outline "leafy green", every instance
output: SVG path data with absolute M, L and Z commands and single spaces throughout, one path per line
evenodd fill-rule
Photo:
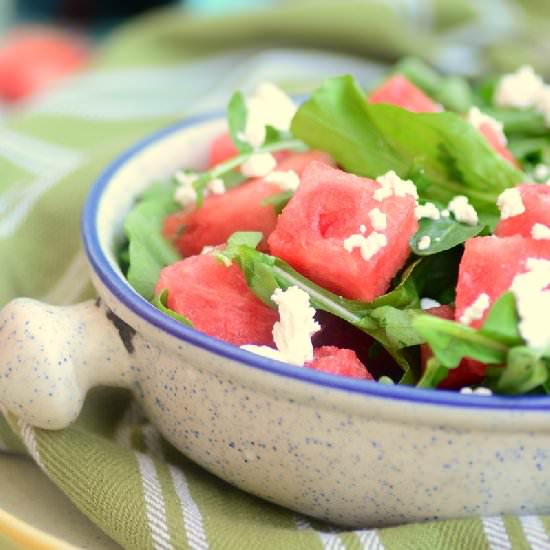
M 389 104 L 368 104 L 362 91 L 352 77 L 345 76 L 327 80 L 299 109 L 293 120 L 292 127 L 293 134 L 311 147 L 329 152 L 344 169 L 358 175 L 376 177 L 392 169 L 403 178 L 411 177 L 417 183 L 421 199 L 447 203 L 458 194 L 466 195 L 471 203 L 480 211 L 496 213 L 496 198 L 504 189 L 521 181 L 524 175 L 497 155 L 480 134 L 470 124 L 457 114 L 449 112 L 433 113 L 414 113 Z
M 523 344 L 523 340 L 519 332 L 518 327 L 519 320 L 516 308 L 516 299 L 512 292 L 505 292 L 495 303 L 492 307 L 483 325 L 482 329 L 484 334 L 510 346 L 517 346 Z
M 180 256 L 173 247 L 162 235 L 162 228 L 165 217 L 181 208 L 173 199 L 174 186 L 166 183 L 153 185 L 143 196 L 132 209 L 126 218 L 124 228 L 129 242 L 128 253 L 128 264 L 127 278 L 132 287 L 147 300 L 151 299 L 162 268 L 178 260 Z
M 262 205 L 272 205 L 276 213 L 280 214 L 285 207 L 293 196 L 293 191 L 283 191 L 267 197 L 262 200 Z
M 225 248 L 221 251 L 217 253 L 217 257 L 224 263 L 230 263 L 239 252 L 239 248 L 242 246 L 246 246 L 255 249 L 262 240 L 264 236 L 261 232 L 243 231 L 232 233 L 232 235 L 228 238 Z
M 252 147 L 247 142 L 243 141 L 240 137 L 245 130 L 247 119 L 247 109 L 244 97 L 241 92 L 237 91 L 232 95 L 227 108 L 227 119 L 231 138 L 236 147 L 242 152 L 252 151 Z
M 479 234 L 484 228 L 484 224 L 468 225 L 456 221 L 452 216 L 446 217 L 441 216 L 439 220 L 426 219 L 422 219 L 419 224 L 419 229 L 410 241 L 411 248 L 414 253 L 421 256 L 433 255 L 452 248 Z M 430 244 L 428 248 L 421 250 L 418 246 L 421 239 L 426 236 L 430 238 Z
M 472 91 L 468 82 L 463 78 L 456 76 L 450 76 L 443 79 L 433 93 L 433 98 L 447 109 L 462 113 L 467 112 L 472 105 L 473 101 Z
M 179 322 L 187 326 L 191 327 L 193 326 L 190 320 L 184 316 L 168 308 L 167 304 L 168 298 L 168 289 L 164 289 L 150 301 L 151 303 L 161 311 Z

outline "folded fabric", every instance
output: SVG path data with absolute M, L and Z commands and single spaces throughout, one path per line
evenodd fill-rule
M 420 1 L 285 1 L 271 11 L 251 11 L 232 16 L 191 18 L 184 13 L 167 11 L 133 22 L 113 36 L 102 48 L 93 71 L 77 76 L 14 114 L 0 127 L 0 306 L 15 296 L 30 296 L 55 304 L 69 304 L 93 295 L 80 245 L 79 212 L 91 183 L 114 157 L 142 136 L 190 113 L 224 106 L 233 89 L 250 90 L 258 81 L 273 80 L 292 92 L 306 92 L 330 74 L 353 73 L 362 83 L 375 82 L 384 72 L 384 63 L 406 54 L 418 55 L 444 68 L 472 73 L 492 69 L 509 69 L 526 60 L 550 74 L 543 50 L 539 51 L 550 16 L 545 2 L 477 2 L 464 0 L 428 0 Z M 29 453 L 43 470 L 91 520 L 127 549 L 286 548 L 453 549 L 550 548 L 550 518 L 543 516 L 475 518 L 378 529 L 348 531 L 326 526 L 248 495 L 211 476 L 167 444 L 146 420 L 129 393 L 105 389 L 92 392 L 78 421 L 68 429 L 56 432 L 34 429 L 7 412 L 0 419 L 0 448 Z

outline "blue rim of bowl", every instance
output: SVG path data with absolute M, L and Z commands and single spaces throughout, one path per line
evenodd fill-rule
M 504 409 L 518 411 L 550 411 L 550 397 L 512 397 L 467 395 L 452 391 L 423 389 L 407 386 L 387 385 L 324 373 L 312 369 L 295 367 L 278 361 L 258 356 L 181 324 L 163 313 L 135 292 L 118 272 L 114 270 L 102 250 L 96 228 L 96 220 L 103 192 L 117 172 L 134 157 L 149 146 L 176 133 L 222 117 L 223 112 L 214 112 L 190 117 L 156 132 L 135 144 L 119 156 L 101 175 L 91 189 L 84 207 L 81 225 L 82 240 L 89 262 L 104 285 L 129 309 L 155 327 L 181 340 L 218 355 L 273 374 L 310 383 L 325 388 L 342 390 L 367 396 L 397 400 L 420 404 L 480 409 Z

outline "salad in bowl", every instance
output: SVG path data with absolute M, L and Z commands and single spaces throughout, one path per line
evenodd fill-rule
M 149 189 L 126 218 L 127 242 L 119 256 L 129 282 L 140 294 L 180 322 L 253 353 L 306 368 L 382 383 L 453 389 L 482 395 L 546 393 L 550 362 L 550 326 L 545 320 L 550 298 L 550 171 L 547 166 L 550 90 L 529 66 L 500 79 L 486 79 L 472 88 L 463 80 L 444 79 L 413 60 L 406 60 L 381 84 L 366 93 L 349 75 L 328 80 L 299 107 L 273 84 L 263 83 L 248 99 L 237 91 L 227 109 L 227 131 L 216 136 L 210 144 L 208 169 L 200 171 L 183 169 Z M 156 238 L 139 227 L 148 213 L 147 228 Z
M 550 478 L 547 311 L 550 253 L 548 208 L 548 87 L 530 68 L 471 84 L 456 77 L 442 77 L 417 61 L 405 60 L 383 81 L 364 91 L 349 75 L 328 80 L 305 101 L 293 101 L 272 84 L 264 84 L 248 97 L 236 92 L 224 112 L 194 116 L 144 139 L 110 165 L 91 190 L 82 217 L 82 240 L 99 299 L 60 309 L 28 299 L 14 300 L 0 312 L 0 403 L 20 420 L 45 429 L 63 429 L 77 417 L 89 388 L 102 385 L 128 387 L 165 438 L 197 464 L 237 487 L 285 507 L 342 525 L 371 526 L 482 514 L 549 512 Z

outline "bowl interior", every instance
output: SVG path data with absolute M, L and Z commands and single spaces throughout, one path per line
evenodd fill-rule
M 393 386 L 332 375 L 305 368 L 300 369 L 283 363 L 258 356 L 189 328 L 163 314 L 132 289 L 119 268 L 116 256 L 117 249 L 124 239 L 123 227 L 125 216 L 142 192 L 156 180 L 165 178 L 181 168 L 200 169 L 206 167 L 209 141 L 227 127 L 221 111 L 212 114 L 189 118 L 184 122 L 169 127 L 146 138 L 121 155 L 102 175 L 92 189 L 86 203 L 82 220 L 82 237 L 88 259 L 96 274 L 125 306 L 158 328 L 192 344 L 255 368 L 329 388 L 378 397 L 402 400 L 414 403 L 431 404 L 464 408 L 486 408 L 524 410 L 550 410 L 550 397 L 513 397 L 465 395 L 443 390 L 426 390 L 403 386 Z

